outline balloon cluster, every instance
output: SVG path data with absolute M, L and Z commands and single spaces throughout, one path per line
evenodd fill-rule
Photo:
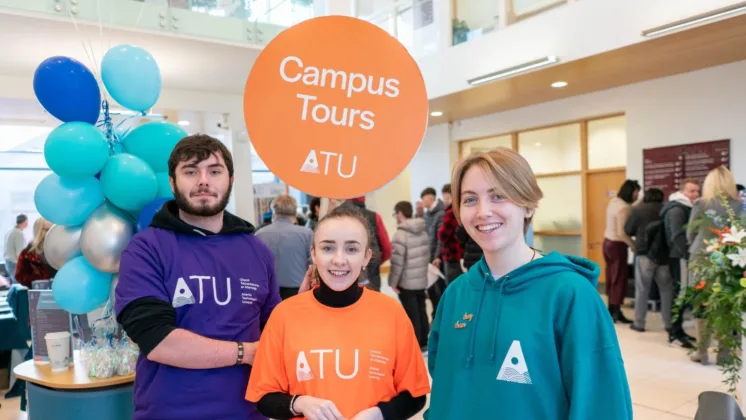
M 112 122 L 108 101 L 101 99 L 102 93 L 95 76 L 85 65 L 69 57 L 57 56 L 44 60 L 35 71 L 33 84 L 36 97 L 44 108 L 63 123 L 49 133 L 44 146 L 44 158 L 53 172 L 42 180 L 35 190 L 34 201 L 39 214 L 54 225 L 45 238 L 44 253 L 49 264 L 59 270 L 52 283 L 53 297 L 63 309 L 75 314 L 87 313 L 101 306 L 109 298 L 113 279 L 118 272 L 121 254 L 135 232 L 147 226 L 155 213 L 166 200 L 173 197 L 169 182 L 167 162 L 172 149 L 187 133 L 178 125 L 164 121 L 147 122 L 123 134 Z M 107 51 L 101 63 L 101 79 L 106 90 L 117 103 L 141 116 L 156 103 L 161 91 L 161 73 L 152 55 L 138 46 L 118 45 Z

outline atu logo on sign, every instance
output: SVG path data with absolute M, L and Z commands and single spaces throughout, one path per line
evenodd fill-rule
M 282 32 L 265 47 L 252 67 L 244 92 L 244 116 L 249 137 L 260 158 L 275 175 L 298 190 L 314 196 L 330 198 L 347 198 L 365 195 L 389 183 L 405 169 L 419 148 L 427 127 L 428 105 L 424 81 L 415 61 L 400 42 L 377 26 L 359 19 L 341 16 L 326 16 L 305 21 Z

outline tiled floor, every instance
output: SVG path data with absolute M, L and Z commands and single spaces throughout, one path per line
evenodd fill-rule
M 658 313 L 650 313 L 648 319 L 648 333 L 638 333 L 631 330 L 626 326 L 617 325 L 617 333 L 621 344 L 632 397 L 635 420 L 670 420 L 693 419 L 697 409 L 697 400 L 699 393 L 709 390 L 726 391 L 725 387 L 721 382 L 721 375 L 716 366 L 702 366 L 689 361 L 686 351 L 676 347 L 669 346 Z M 20 398 L 1 401 L 0 420 L 25 420 L 26 416 L 19 412 Z M 385 288 L 384 293 L 395 295 L 391 289 Z M 627 316 L 631 318 L 631 311 L 626 308 Z M 422 420 L 421 414 L 414 419 Z

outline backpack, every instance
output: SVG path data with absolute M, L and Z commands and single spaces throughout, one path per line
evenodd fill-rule
M 645 228 L 644 233 L 645 242 L 647 246 L 647 257 L 654 263 L 658 265 L 666 265 L 669 261 L 669 247 L 665 232 L 663 220 L 659 220 L 648 224 Z

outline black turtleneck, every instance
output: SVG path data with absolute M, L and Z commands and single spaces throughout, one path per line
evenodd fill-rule
M 377 404 L 383 415 L 384 420 L 407 419 L 418 413 L 424 406 L 426 402 L 426 396 L 414 398 L 408 391 L 404 391 L 389 401 Z M 323 282 L 312 291 L 314 298 L 323 305 L 335 308 L 343 308 L 354 304 L 362 297 L 364 290 L 356 282 L 344 291 L 334 291 Z M 270 418 L 281 420 L 293 418 L 289 408 L 293 396 L 285 393 L 277 392 L 264 395 L 257 403 L 257 407 L 261 414 Z M 378 293 L 373 290 L 368 293 Z
M 363 294 L 363 288 L 359 286 L 357 282 L 353 283 L 347 290 L 337 292 L 333 290 L 323 282 L 320 282 L 320 286 L 313 290 L 313 294 L 317 301 L 323 305 L 334 308 L 341 308 L 349 306 L 357 302 Z

